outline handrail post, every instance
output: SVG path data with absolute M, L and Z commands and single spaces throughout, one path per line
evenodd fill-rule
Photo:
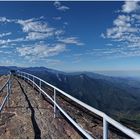
M 24 89 L 25 91 L 26 83 L 26 74 L 24 72 Z
M 56 116 L 56 104 L 55 106 L 56 100 L 56 89 L 54 87 L 54 119 Z
M 104 116 L 103 119 L 103 139 L 108 139 L 108 123 L 106 119 L 105 118 Z
M 39 84 L 40 90 L 40 97 L 41 95 L 41 80 L 39 80 Z
M 12 92 L 12 88 L 11 90 L 12 86 L 12 79 L 10 79 L 9 82 L 8 86 L 9 85 L 8 93 L 9 92 L 8 99 L 7 103 L 8 101 L 8 106 L 10 106 L 10 102 L 9 97 Z
M 34 75 L 33 77 L 33 90 L 34 88 Z
M 8 81 L 7 86 L 7 96 L 9 93 L 10 89 L 10 85 Z M 9 107 L 9 97 L 8 95 L 7 97 L 7 107 Z

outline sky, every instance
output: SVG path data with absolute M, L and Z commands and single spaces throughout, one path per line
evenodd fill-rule
M 28 2 L 26 1 L 22 2 L 0 2 L 0 65 L 5 66 L 13 65 L 23 67 L 43 66 L 64 71 L 118 71 L 140 71 L 140 1 L 92 1 L 88 2 L 84 1 L 79 2 L 73 1 L 58 1 Z

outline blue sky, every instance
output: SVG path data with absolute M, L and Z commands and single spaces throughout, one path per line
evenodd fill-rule
M 129 71 L 140 70 L 140 3 L 137 1 L 112 1 L 108 2 L 94 1 L 90 2 L 82 1 L 84 2 L 69 1 L 65 2 L 59 1 L 45 1 L 43 2 L 0 2 L 0 65 L 13 65 L 25 67 L 32 66 L 42 66 L 67 71 L 102 71 L 125 70 Z

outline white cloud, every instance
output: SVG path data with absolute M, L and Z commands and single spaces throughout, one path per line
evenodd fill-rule
M 3 36 L 8 36 L 12 34 L 11 32 L 6 32 L 8 33 L 4 33 L 0 34 L 0 38 L 5 37 Z
M 58 7 L 57 9 L 61 11 L 65 11 L 71 9 L 68 7 L 63 5 L 63 6 Z
M 113 44 L 109 43 L 107 44 L 105 45 L 107 46 L 113 46 Z
M 131 16 L 135 18 L 135 19 L 140 20 L 140 15 L 134 14 Z
M 129 0 L 125 1 L 124 5 L 122 7 L 122 12 L 127 13 L 129 13 L 137 11 L 139 8 L 140 10 L 139 1 L 133 0 L 135 1 L 127 1 Z
M 55 7 L 57 7 L 61 6 L 61 3 L 59 1 L 55 1 L 54 4 Z
M 30 19 L 28 20 L 19 20 L 16 22 L 20 24 L 21 26 L 22 24 L 22 30 L 25 32 L 51 32 L 55 29 L 50 27 L 49 27 L 47 23 L 45 23 L 47 22 L 43 23 L 40 21 L 35 21 L 34 19 Z
M 107 38 L 106 37 L 104 33 L 101 33 L 101 37 L 103 38 Z
M 55 34 L 58 39 L 61 35 L 64 35 L 65 31 L 63 30 L 56 30 L 54 34 Z
M 6 23 L 13 22 L 14 24 L 18 24 L 21 25 L 22 29 L 23 32 L 27 33 L 27 35 L 24 40 L 25 41 L 40 39 L 44 39 L 50 36 L 53 36 L 55 32 L 55 29 L 51 27 L 50 28 L 46 22 L 39 21 L 43 18 L 45 17 L 35 18 L 33 18 L 25 20 L 19 19 L 8 19 L 5 17 L 0 17 L 0 22 L 8 22 Z M 0 40 L 0 44 L 4 44 L 15 41 L 16 40 Z M 10 32 L 6 34 L 0 34 L 0 37 L 7 36 L 5 35 L 9 35 L 11 34 Z M 19 39 L 18 41 L 20 41 Z M 21 41 L 23 41 L 22 39 Z
M 53 32 L 46 33 L 34 32 L 29 32 L 27 37 L 26 35 L 26 39 L 29 40 L 41 40 L 47 38 L 51 36 L 53 36 Z
M 8 39 L 6 40 L 0 40 L 0 45 L 5 45 L 12 42 L 12 40 Z
M 129 21 L 130 23 L 131 19 L 130 16 L 123 15 L 119 15 L 117 19 L 115 19 L 113 23 L 115 24 L 113 25 L 120 26 L 126 26 L 127 23 L 127 26 L 130 26 Z
M 118 18 L 113 21 L 114 27 L 107 29 L 106 37 L 109 38 L 115 39 L 119 39 L 123 38 L 124 35 L 128 35 L 130 33 L 135 33 L 139 31 L 139 28 L 138 28 L 134 26 L 132 26 L 131 20 L 132 20 L 130 16 L 122 15 L 120 15 L 117 17 Z
M 74 37 L 68 37 L 66 38 L 61 38 L 57 41 L 67 44 L 71 44 L 80 45 L 85 45 L 83 43 L 79 42 L 78 38 Z
M 18 46 L 17 51 L 20 55 L 21 56 L 22 56 L 29 59 L 34 60 L 38 59 L 38 60 L 42 58 L 46 58 L 57 55 L 65 51 L 66 50 L 65 45 L 66 44 L 56 44 L 53 46 L 48 46 L 44 44 L 38 45 L 37 44 L 34 46 L 19 47 Z
M 137 12 L 138 9 L 140 9 L 138 1 L 126 1 L 124 5 L 122 7 L 122 12 L 126 13 L 125 14 L 118 15 L 118 16 L 113 22 L 113 26 L 107 29 L 106 32 L 107 33 L 101 33 L 101 37 L 105 39 L 110 39 L 110 41 L 108 44 L 112 43 L 112 46 L 108 45 L 105 46 L 108 47 L 104 49 L 106 50 L 94 50 L 94 55 L 98 54 L 99 56 L 116 57 L 125 57 L 140 56 L 140 16 Z M 117 43 L 117 45 L 114 45 L 114 43 Z M 120 12 L 118 13 L 120 14 Z M 135 11 L 135 15 L 134 13 Z
M 18 26 L 22 30 L 18 30 L 18 34 L 19 32 L 21 36 L 22 37 L 16 38 L 3 39 L 2 37 L 6 36 L 11 35 L 11 32 L 3 33 L 0 34 L 0 51 L 8 48 L 13 48 L 9 50 L 19 57 L 21 57 L 28 60 L 33 62 L 41 60 L 48 60 L 48 58 L 53 56 L 58 55 L 63 52 L 67 50 L 66 47 L 69 44 L 79 45 L 83 45 L 84 44 L 80 42 L 78 38 L 74 37 L 65 37 L 64 39 L 65 32 L 64 30 L 60 28 L 58 29 L 51 26 L 44 20 L 41 19 L 45 17 L 41 17 L 39 18 L 21 19 L 9 19 L 5 17 L 0 17 L 0 23 L 4 24 L 7 23 L 13 24 Z M 60 4 L 60 6 L 58 1 L 57 5 L 58 7 L 56 8 L 64 8 L 64 6 Z M 62 17 L 57 17 L 56 20 L 60 20 L 61 18 Z
M 100 35 L 104 38 L 108 38 L 111 39 L 115 41 L 125 41 L 134 42 L 134 39 L 136 42 L 136 39 L 140 38 L 138 37 L 140 34 L 140 24 L 135 24 L 136 17 L 137 18 L 139 18 L 135 15 L 136 16 L 132 15 L 134 16 L 128 15 L 119 15 L 113 22 L 113 27 L 107 29 L 106 34 L 101 33 L 103 34 Z
M 0 45 L 2 45 L 19 41 L 34 41 L 46 39 L 49 37 L 51 37 L 55 40 L 67 44 L 84 45 L 77 39 L 79 38 L 73 37 L 63 38 L 65 31 L 61 29 L 58 30 L 54 28 L 49 26 L 48 23 L 44 22 L 42 22 L 42 18 L 44 19 L 44 17 L 36 18 L 26 19 L 27 20 L 19 19 L 9 19 L 5 17 L 0 17 L 0 22 L 14 22 L 12 23 L 18 24 L 22 27 L 22 31 L 27 34 L 25 37 L 14 39 L 0 40 Z M 53 3 L 55 6 L 60 8 L 60 6 L 62 7 L 61 3 L 57 1 Z M 57 19 L 60 19 L 62 17 L 57 17 Z M 4 34 L 1 34 L 1 36 L 4 36 Z M 65 24 L 67 24 L 66 21 Z M 10 36 L 9 32 L 7 35 L 9 34 Z
M 0 22 L 6 23 L 9 22 L 13 22 L 13 20 L 8 19 L 5 17 L 0 17 Z
M 71 9 L 70 8 L 66 6 L 61 4 L 59 1 L 55 1 L 54 3 L 54 7 L 55 6 L 57 10 L 64 11 Z
M 59 33 L 56 29 L 49 26 L 48 25 L 46 22 L 38 21 L 38 19 L 32 18 L 33 19 L 23 20 L 19 20 L 16 22 L 22 26 L 22 28 L 23 32 L 27 33 L 26 39 L 29 40 L 41 40 L 49 38 L 47 37 L 51 37 L 53 36 L 57 33 Z
M 8 48 L 10 47 L 6 45 L 2 45 L 1 47 L 0 45 L 0 49 L 3 48 Z
M 26 39 L 22 38 L 17 38 L 15 39 L 10 39 L 4 40 L 0 40 L 0 45 L 7 45 L 9 43 L 19 42 L 26 41 Z

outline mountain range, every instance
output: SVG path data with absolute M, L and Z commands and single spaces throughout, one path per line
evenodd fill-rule
M 46 68 L 44 67 L 31 67 L 27 68 L 15 67 L 16 66 L 9 67 L 1 66 L 0 69 L 0 75 L 8 73 L 8 71 L 12 69 L 17 70 L 21 70 L 32 74 L 37 76 L 50 83 L 56 86 L 62 90 L 82 101 L 104 112 L 113 117 L 116 116 L 124 119 L 124 115 L 127 120 L 132 113 L 133 113 L 133 119 L 137 119 L 140 122 L 140 81 L 136 79 L 127 77 L 126 78 L 116 77 L 107 76 L 95 73 L 89 72 L 75 72 L 69 73 L 55 70 Z

